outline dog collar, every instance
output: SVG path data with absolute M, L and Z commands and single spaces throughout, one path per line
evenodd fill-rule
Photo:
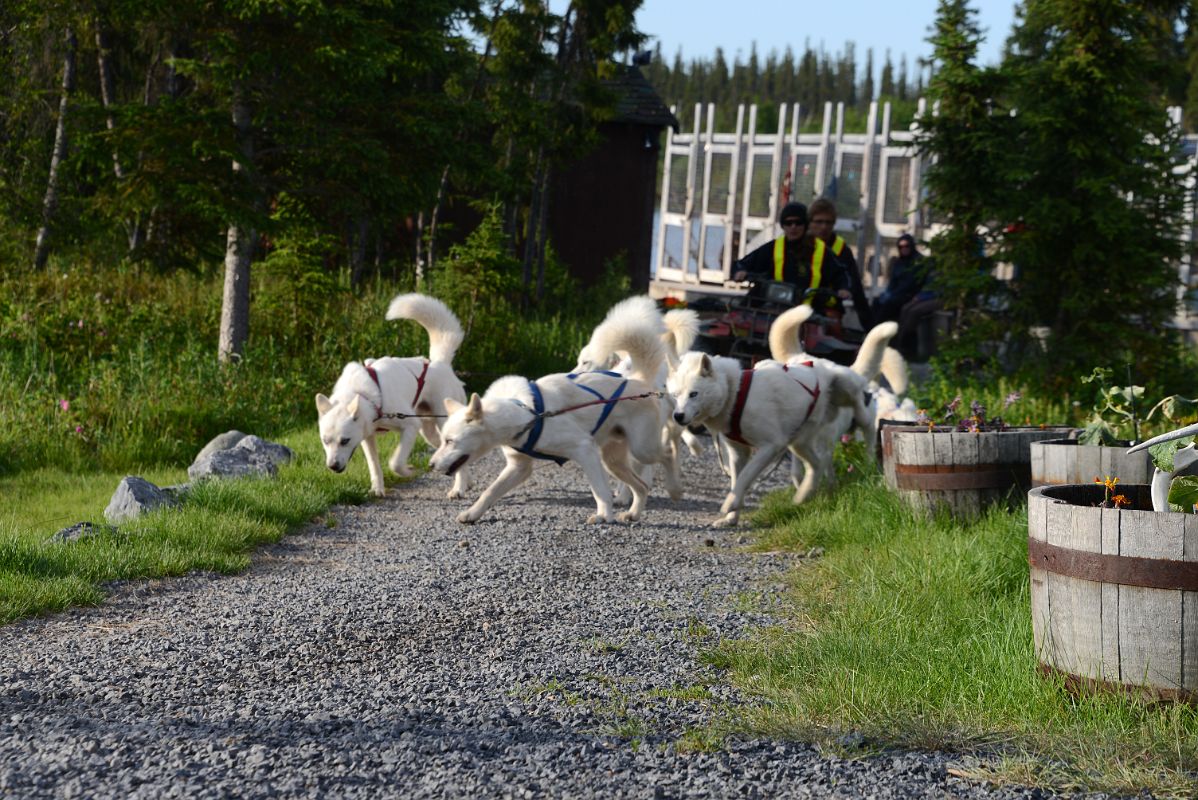
M 364 364 L 363 366 L 376 385 L 379 391 L 380 403 L 377 405 L 372 402 L 375 408 L 376 413 L 375 422 L 383 417 L 382 405 L 383 393 L 380 381 L 376 371 L 372 366 Z

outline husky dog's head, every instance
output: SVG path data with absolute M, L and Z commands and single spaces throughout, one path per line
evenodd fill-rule
M 432 469 L 451 476 L 467 464 L 485 455 L 497 445 L 495 437 L 488 427 L 481 398 L 475 392 L 466 405 L 447 397 L 444 402 L 448 416 L 441 430 L 441 443 L 429 461 Z
M 670 373 L 667 383 L 667 390 L 673 403 L 673 419 L 680 425 L 687 426 L 706 419 L 717 411 L 723 403 L 724 397 L 723 384 L 716 374 L 712 360 L 707 354 L 693 351 L 684 355 L 676 369 Z
M 345 470 L 353 453 L 368 433 L 373 421 L 372 416 L 373 412 L 368 403 L 363 403 L 361 395 L 356 394 L 347 402 L 340 400 L 334 401 L 322 394 L 316 394 L 315 401 L 319 416 L 319 432 L 326 455 L 326 464 L 330 470 L 339 473 Z

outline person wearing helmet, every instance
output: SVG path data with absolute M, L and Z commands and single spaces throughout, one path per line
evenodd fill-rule
M 782 236 L 757 248 L 733 265 L 733 280 L 772 280 L 790 283 L 798 289 L 800 295 L 810 288 L 848 289 L 847 285 L 842 285 L 841 270 L 835 268 L 827 246 L 823 240 L 808 236 L 808 218 L 806 205 L 790 201 L 782 209 L 778 219 L 783 231 Z

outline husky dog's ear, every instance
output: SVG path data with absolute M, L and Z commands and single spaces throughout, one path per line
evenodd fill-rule
M 700 361 L 700 366 L 699 373 L 701 377 L 711 377 L 714 373 L 714 368 L 713 363 L 708 354 L 703 354 Z
M 466 406 L 463 404 L 450 397 L 445 397 L 443 403 L 446 411 L 448 415 L 452 415 Z
M 355 395 L 353 399 L 347 407 L 347 412 L 352 418 L 356 419 L 358 415 L 361 395 Z
M 473 393 L 468 403 L 466 418 L 467 421 L 473 421 L 482 417 L 483 411 L 481 403 L 481 399 L 477 393 Z
M 322 393 L 318 393 L 315 397 L 315 402 L 318 412 L 318 416 L 322 416 L 328 412 L 333 406 L 332 401 Z

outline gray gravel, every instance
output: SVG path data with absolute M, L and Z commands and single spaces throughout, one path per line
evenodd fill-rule
M 890 752 L 851 760 L 809 744 L 730 737 L 716 752 L 689 752 L 677 745 L 746 700 L 699 658 L 714 642 L 767 622 L 790 556 L 745 553 L 741 531 L 709 530 L 725 490 L 708 457 L 689 460 L 691 496 L 676 504 L 655 489 L 644 523 L 595 527 L 583 523 L 594 504 L 577 468 L 540 465 L 531 480 L 472 528 L 452 521 L 465 502 L 444 500 L 449 481 L 436 475 L 394 488 L 384 501 L 333 510 L 336 525 L 313 525 L 258 554 L 247 573 L 121 584 L 105 605 L 0 628 L 0 794 L 24 797 L 877 797 L 1038 797 L 1039 791 L 967 782 L 946 772 L 963 758 L 939 753 Z M 482 473 L 493 477 L 500 464 L 496 456 Z M 767 481 L 776 487 L 786 478 L 781 468 Z

